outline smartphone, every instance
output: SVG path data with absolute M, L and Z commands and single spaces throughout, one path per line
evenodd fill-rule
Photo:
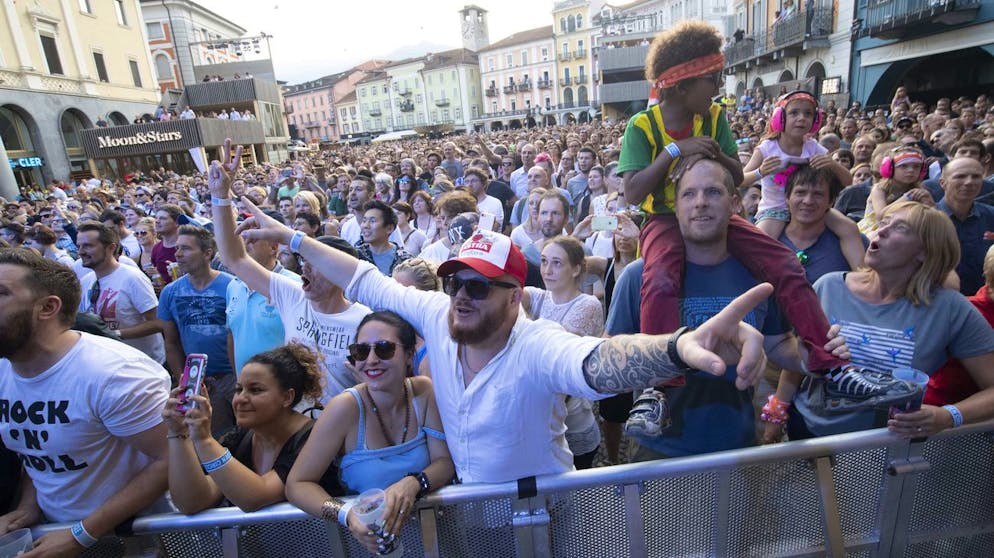
M 495 215 L 486 212 L 482 212 L 480 216 L 479 227 L 481 229 L 489 231 L 495 231 Z
M 592 218 L 591 227 L 593 231 L 604 231 L 617 229 L 618 225 L 618 220 L 616 216 L 608 216 L 595 216 Z
M 291 169 L 283 169 L 280 174 L 283 178 L 289 177 L 293 174 L 293 170 Z
M 196 402 L 189 399 L 200 392 L 205 374 L 205 369 L 208 358 L 206 354 L 191 354 L 187 356 L 183 374 L 180 381 L 179 403 L 177 405 L 177 410 L 184 415 L 187 411 L 195 408 Z

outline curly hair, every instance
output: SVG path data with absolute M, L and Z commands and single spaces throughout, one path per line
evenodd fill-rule
M 700 57 L 721 52 L 723 43 L 723 39 L 720 33 L 713 25 L 700 21 L 683 21 L 656 36 L 651 43 L 646 59 L 645 77 L 650 82 L 655 82 L 659 75 L 666 70 L 672 67 Z
M 319 399 L 322 394 L 322 383 L 324 376 L 318 363 L 320 358 L 313 350 L 297 342 L 293 342 L 253 356 L 245 363 L 254 363 L 269 366 L 274 377 L 284 391 L 294 390 L 293 406 L 297 405 L 304 396 L 313 401 Z

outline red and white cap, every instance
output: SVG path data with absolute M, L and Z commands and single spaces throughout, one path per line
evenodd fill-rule
M 527 266 L 525 258 L 519 249 L 510 240 L 507 236 L 494 232 L 482 230 L 477 230 L 462 246 L 457 257 L 448 260 L 439 266 L 437 275 L 444 277 L 455 273 L 462 269 L 470 268 L 488 278 L 496 278 L 506 274 L 513 276 L 521 286 L 524 286 L 527 273 Z

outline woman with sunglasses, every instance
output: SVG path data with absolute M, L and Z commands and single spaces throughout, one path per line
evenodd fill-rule
M 139 244 L 139 255 L 133 259 L 146 275 L 150 277 L 157 295 L 164 286 L 161 275 L 157 270 L 152 260 L 152 251 L 158 240 L 155 230 L 155 222 L 153 218 L 149 217 L 142 217 L 133 228 L 133 233 Z
M 416 500 L 449 482 L 454 474 L 454 466 L 447 447 L 430 379 L 410 376 L 417 334 L 412 326 L 392 311 L 370 313 L 361 321 L 348 354 L 357 379 L 363 382 L 333 398 L 317 421 L 313 440 L 305 445 L 287 479 L 286 493 L 289 501 L 314 516 L 338 521 L 349 528 L 358 541 L 373 553 L 384 550 L 414 510 Z M 385 523 L 382 537 L 373 536 L 350 510 L 351 506 L 334 498 L 317 483 L 326 469 L 339 460 L 341 482 L 347 493 L 358 494 L 372 487 L 386 491 Z
M 218 441 L 211 436 L 211 407 L 209 397 L 194 394 L 184 405 L 191 406 L 188 410 L 179 410 L 183 388 L 178 387 L 173 390 L 162 414 L 169 431 L 169 488 L 173 501 L 181 512 L 191 514 L 219 505 L 225 500 L 247 512 L 285 500 L 284 484 L 296 458 L 310 435 L 315 421 L 293 409 L 302 399 L 315 400 L 321 396 L 323 372 L 319 366 L 317 354 L 303 345 L 293 343 L 252 356 L 242 368 L 232 401 L 237 426 Z M 326 467 L 317 478 L 323 490 L 341 494 L 334 467 Z
M 556 322 L 569 332 L 583 336 L 601 336 L 604 328 L 604 312 L 600 301 L 593 296 L 581 292 L 581 283 L 586 270 L 583 244 L 574 237 L 558 236 L 546 242 L 541 255 L 541 273 L 547 290 L 531 287 L 524 287 L 523 305 L 529 317 L 535 320 L 544 319 Z M 566 397 L 565 402 L 567 414 L 565 421 L 567 428 L 566 439 L 574 458 L 574 466 L 578 469 L 591 468 L 601 441 L 600 431 L 593 413 L 591 401 L 583 398 Z

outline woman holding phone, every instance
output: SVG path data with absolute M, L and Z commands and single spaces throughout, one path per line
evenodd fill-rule
M 386 548 L 414 510 L 416 499 L 452 481 L 454 466 L 447 447 L 430 379 L 424 376 L 412 377 L 412 359 L 415 353 L 416 333 L 411 325 L 392 311 L 370 313 L 361 321 L 349 352 L 355 375 L 362 383 L 334 397 L 317 421 L 314 438 L 303 449 L 287 480 L 286 493 L 289 501 L 314 516 L 337 521 L 348 527 L 357 540 L 373 553 Z M 384 538 L 377 539 L 358 519 L 350 506 L 335 498 L 318 481 L 329 466 L 340 460 L 341 484 L 349 494 L 357 494 L 374 487 L 386 491 Z
M 293 410 L 303 397 L 320 398 L 322 373 L 315 353 L 302 345 L 293 343 L 254 356 L 243 366 L 232 402 L 237 426 L 218 441 L 211 436 L 211 407 L 208 397 L 196 395 L 181 403 L 180 396 L 187 386 L 180 386 L 173 390 L 162 414 L 168 427 L 169 457 L 169 488 L 173 501 L 182 513 L 191 514 L 229 502 L 245 511 L 252 511 L 285 500 L 284 485 L 292 465 L 311 432 L 314 420 Z M 319 476 L 322 489 L 334 494 L 343 493 L 337 481 L 337 469 L 326 467 Z

